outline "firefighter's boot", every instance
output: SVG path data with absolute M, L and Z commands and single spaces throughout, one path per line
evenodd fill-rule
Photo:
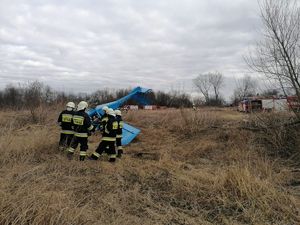
M 80 155 L 79 159 L 80 161 L 84 161 L 87 155 L 86 151 L 80 151 Z
M 119 149 L 117 153 L 117 157 L 120 158 L 122 157 L 123 151 L 122 149 Z
M 114 158 L 110 157 L 109 160 L 109 162 L 114 163 L 116 160 L 116 158 Z
M 70 160 L 72 160 L 73 159 L 73 155 L 75 154 L 68 152 L 67 154 L 67 158 Z
M 67 158 L 70 160 L 74 159 L 73 158 L 74 153 L 75 149 L 71 147 L 70 146 L 67 150 Z
M 90 156 L 89 155 L 88 160 L 98 160 L 101 155 L 99 153 L 95 152 Z

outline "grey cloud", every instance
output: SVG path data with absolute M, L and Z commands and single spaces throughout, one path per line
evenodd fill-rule
M 139 85 L 163 90 L 186 83 L 190 90 L 190 81 L 199 73 L 218 70 L 228 76 L 235 76 L 243 74 L 247 69 L 242 57 L 248 47 L 254 44 L 255 37 L 255 31 L 259 25 L 257 1 L 241 0 L 232 1 L 226 0 L 215 0 L 207 1 L 189 0 L 185 1 L 175 0 L 154 1 L 150 0 L 104 0 L 98 1 L 86 0 L 61 1 L 57 0 L 34 1 L 1 0 L 0 5 L 0 87 L 4 87 L 8 83 L 40 79 L 58 89 L 77 91 L 89 91 L 105 87 L 118 88 Z

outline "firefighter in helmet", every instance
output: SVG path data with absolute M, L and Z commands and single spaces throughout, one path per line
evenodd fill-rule
M 107 112 L 109 108 L 107 107 L 109 106 L 104 106 L 102 109 L 104 114 L 102 116 L 100 119 L 100 129 L 102 132 L 103 135 L 104 128 L 108 120 L 108 116 Z
M 77 110 L 74 115 L 73 118 L 74 133 L 74 137 L 72 142 L 70 146 L 67 150 L 68 154 L 68 158 L 71 159 L 78 145 L 79 143 L 80 145 L 80 161 L 84 161 L 85 158 L 87 153 L 86 152 L 88 148 L 88 137 L 90 133 L 93 128 L 90 117 L 89 116 L 85 111 L 88 107 L 88 103 L 84 101 L 82 101 L 77 105 Z
M 58 123 L 61 127 L 62 130 L 61 131 L 59 143 L 59 148 L 60 150 L 64 150 L 67 147 L 69 147 L 71 142 L 73 138 L 74 133 L 72 124 L 72 120 L 74 113 L 75 107 L 75 103 L 73 102 L 68 102 L 66 105 L 66 110 L 62 111 L 59 116 L 58 119 Z
M 109 162 L 115 162 L 116 160 L 116 154 L 115 147 L 116 135 L 118 127 L 118 122 L 116 121 L 115 114 L 113 109 L 109 108 L 107 111 L 107 115 L 108 119 L 103 130 L 103 134 L 102 139 L 100 143 L 95 152 L 91 155 L 90 159 L 95 160 L 96 160 L 100 157 L 103 152 L 107 153 L 109 157 Z
M 118 126 L 116 138 L 117 153 L 117 157 L 121 158 L 123 153 L 123 149 L 121 141 L 122 137 L 122 131 L 123 125 L 122 114 L 120 110 L 115 110 L 116 117 L 117 123 L 118 121 Z

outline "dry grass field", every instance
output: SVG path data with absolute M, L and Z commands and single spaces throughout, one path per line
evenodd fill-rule
M 276 133 L 282 142 L 275 146 L 272 141 L 268 144 L 259 144 L 276 134 L 266 132 L 262 134 L 247 128 L 252 121 L 249 115 L 241 114 L 230 109 L 176 110 L 144 111 L 129 112 L 125 116 L 125 120 L 143 131 L 133 143 L 125 148 L 126 155 L 115 164 L 111 164 L 104 158 L 99 161 L 88 161 L 80 162 L 77 157 L 70 161 L 57 148 L 59 129 L 55 124 L 60 108 L 53 108 L 49 112 L 41 107 L 39 123 L 33 124 L 30 120 L 30 113 L 25 111 L 5 111 L 0 113 L 0 225 L 28 224 L 33 225 L 75 224 L 156 225 L 201 225 L 216 224 L 221 225 L 266 224 L 295 225 L 300 224 L 298 208 L 300 195 L 297 189 L 299 182 L 297 176 L 299 165 L 291 157 L 283 158 L 268 153 L 277 146 L 280 151 L 284 140 L 289 141 L 288 133 Z M 100 140 L 99 134 L 90 136 L 89 153 L 95 149 Z M 300 148 L 296 138 L 293 147 Z

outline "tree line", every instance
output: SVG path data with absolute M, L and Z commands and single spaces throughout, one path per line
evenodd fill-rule
M 0 108 L 21 109 L 27 109 L 32 110 L 42 105 L 51 105 L 64 104 L 69 101 L 80 102 L 78 101 L 84 100 L 88 101 L 91 107 L 101 104 L 114 101 L 127 95 L 131 90 L 130 88 L 124 89 L 101 89 L 88 94 L 86 93 L 69 93 L 56 91 L 49 86 L 37 81 L 15 85 L 9 84 L 2 90 L 0 90 Z M 204 97 L 193 98 L 188 94 L 181 91 L 175 90 L 169 92 L 157 91 L 147 94 L 147 98 L 150 104 L 159 106 L 174 107 L 174 108 L 198 106 L 223 106 L 225 102 L 221 94 L 221 90 L 224 86 L 224 78 L 222 74 L 218 72 L 214 73 L 200 74 L 197 78 L 193 80 L 195 86 Z M 235 81 L 234 93 L 230 100 L 229 104 L 236 104 L 244 98 L 247 97 L 256 95 L 258 89 L 257 80 L 249 76 L 245 76 Z M 278 94 L 278 89 L 264 90 L 261 94 L 268 96 Z M 139 104 L 133 100 L 130 100 L 124 104 Z
M 114 101 L 127 95 L 131 90 L 130 88 L 124 89 L 101 89 L 89 94 L 85 93 L 68 93 L 56 91 L 49 86 L 37 81 L 16 85 L 9 84 L 2 90 L 0 90 L 0 108 L 2 109 L 7 108 L 16 110 L 23 109 L 33 110 L 38 107 L 44 105 L 51 105 L 64 104 L 69 101 L 78 102 L 85 99 L 90 105 L 91 107 L 102 104 Z M 161 106 L 173 107 L 177 108 L 184 107 L 192 107 L 192 103 L 190 95 L 176 91 L 168 92 L 158 91 L 156 92 L 152 92 L 146 96 L 150 104 Z M 133 100 L 130 100 L 124 104 L 139 104 Z

